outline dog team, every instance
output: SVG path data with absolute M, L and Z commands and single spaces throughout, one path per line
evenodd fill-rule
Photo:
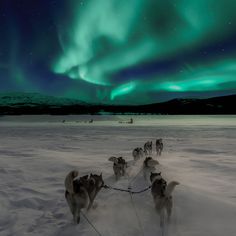
M 172 181 L 168 183 L 162 178 L 161 173 L 156 171 L 156 166 L 160 164 L 158 161 L 153 159 L 150 155 L 152 155 L 152 141 L 149 141 L 144 144 L 144 148 L 138 147 L 133 150 L 132 154 L 135 161 L 141 159 L 145 156 L 146 157 L 143 163 L 143 174 L 145 179 L 147 180 L 149 176 L 151 183 L 151 191 L 156 209 L 160 216 L 162 216 L 165 210 L 167 214 L 168 222 L 170 219 L 173 203 L 172 193 L 175 187 L 175 186 L 179 184 L 177 181 Z M 103 181 L 102 174 L 99 175 L 93 174 L 83 176 L 79 176 L 78 171 L 74 170 L 67 174 L 65 181 L 65 197 L 68 204 L 73 217 L 74 222 L 77 224 L 80 222 L 80 213 L 83 208 L 89 210 L 93 205 L 94 200 L 97 195 L 101 189 L 105 186 Z M 112 156 L 107 160 L 113 162 L 113 169 L 116 180 L 125 175 L 128 167 L 127 163 L 123 157 L 116 157 Z M 156 139 L 156 152 L 157 156 L 161 156 L 163 149 L 163 144 L 162 139 Z M 160 225 L 163 225 L 163 217 L 161 217 Z

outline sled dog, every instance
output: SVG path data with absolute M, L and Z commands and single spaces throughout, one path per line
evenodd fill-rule
M 146 181 L 147 180 L 148 180 L 149 177 L 151 172 L 154 172 L 156 169 L 156 165 L 160 164 L 159 163 L 156 159 L 155 161 L 152 157 L 146 157 L 144 161 L 143 162 L 143 175 Z
M 124 176 L 126 172 L 127 164 L 127 163 L 123 157 L 118 157 L 118 158 L 113 156 L 108 159 L 108 160 L 113 162 L 113 170 L 117 181 L 121 176 Z
M 173 205 L 173 200 L 172 193 L 175 187 L 175 186 L 179 184 L 177 181 L 171 181 L 171 182 L 167 184 L 167 182 L 162 178 L 161 173 L 151 173 L 150 178 L 151 183 L 152 183 L 151 187 L 151 191 L 156 209 L 160 216 L 160 225 L 163 226 L 164 222 L 164 212 L 166 209 L 168 222 L 170 221 L 171 214 Z
M 92 207 L 95 198 L 98 193 L 104 185 L 104 181 L 103 180 L 102 175 L 90 174 L 90 176 L 86 175 L 81 177 L 78 177 L 78 171 L 73 171 L 69 172 L 65 179 L 65 197 L 69 206 L 71 212 L 73 216 L 73 219 L 75 223 L 79 224 L 80 220 L 80 211 L 84 208 L 88 210 Z
M 162 139 L 157 139 L 156 142 L 156 152 L 158 156 L 162 156 L 161 155 L 163 148 L 163 144 Z
M 135 161 L 143 157 L 144 156 L 144 152 L 142 148 L 138 147 L 134 149 L 132 153 L 133 156 Z
M 145 155 L 151 155 L 152 153 L 152 141 L 147 141 L 144 145 L 144 151 Z

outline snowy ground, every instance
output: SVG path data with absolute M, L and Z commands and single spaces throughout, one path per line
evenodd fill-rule
M 105 183 L 116 187 L 127 188 L 130 180 L 138 173 L 142 165 L 141 160 L 133 166 L 131 154 L 134 147 L 143 146 L 145 141 L 163 137 L 164 145 L 163 155 L 159 158 L 162 175 L 168 180 L 176 180 L 181 183 L 174 192 L 174 207 L 171 224 L 166 228 L 165 235 L 182 236 L 236 236 L 236 230 L 236 126 L 236 116 L 133 116 L 135 124 L 121 124 L 117 121 L 126 120 L 131 116 L 93 116 L 94 123 L 90 124 L 84 121 L 91 120 L 90 116 L 18 116 L 14 117 L 0 117 L 0 236 L 19 235 L 88 236 L 98 235 L 82 216 L 80 225 L 75 226 L 72 221 L 72 216 L 64 198 L 64 178 L 71 169 L 78 169 L 81 174 L 94 173 L 103 173 Z M 150 191 L 132 196 L 142 225 L 139 225 L 129 194 L 112 190 L 103 189 L 97 196 L 97 207 L 89 212 L 85 213 L 101 234 L 107 236 L 120 236 L 163 235 L 159 225 L 159 218 L 155 211 Z M 112 163 L 106 160 L 112 155 L 121 155 L 130 161 L 129 175 L 116 182 L 113 175 Z M 141 172 L 132 182 L 133 190 L 141 190 L 150 184 L 144 180 Z M 60 122 L 66 118 L 66 123 Z

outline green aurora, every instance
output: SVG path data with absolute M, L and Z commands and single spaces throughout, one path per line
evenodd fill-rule
M 235 43 L 236 37 L 236 0 L 230 0 L 106 0 L 70 0 L 62 1 L 65 7 L 59 11 L 55 6 L 51 10 L 56 27 L 56 34 L 52 37 L 44 34 L 37 39 L 31 50 L 41 61 L 50 53 L 50 48 L 55 48 L 55 37 L 59 43 L 59 47 L 53 51 L 52 55 L 46 59 L 45 65 L 54 76 L 53 82 L 49 80 L 42 82 L 38 82 L 38 77 L 27 72 L 27 68 L 19 66 L 17 61 L 19 46 L 15 40 L 9 43 L 11 49 L 8 56 L 9 60 L 7 67 L 9 76 L 16 88 L 27 88 L 35 91 L 38 87 L 41 92 L 50 93 L 54 88 L 56 95 L 77 98 L 84 101 L 123 104 L 138 104 L 158 102 L 172 97 L 195 96 L 200 97 L 219 93 L 236 91 L 236 47 Z M 6 63 L 0 62 L 0 71 L 4 69 Z M 65 85 L 58 85 L 62 79 L 67 81 Z M 17 30 L 8 33 L 14 35 L 18 35 Z

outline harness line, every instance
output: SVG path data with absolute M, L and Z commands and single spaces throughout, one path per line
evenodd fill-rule
M 83 216 L 89 224 L 99 236 L 103 236 L 102 235 L 96 228 L 92 223 L 81 210 L 82 217 Z
M 146 191 L 150 188 L 152 187 L 150 186 L 148 187 L 143 190 L 139 191 L 131 191 L 132 187 L 131 188 L 131 183 L 134 182 L 134 181 L 141 172 L 143 169 L 144 168 L 140 168 L 140 169 L 136 175 L 130 180 L 129 180 L 128 184 L 128 188 L 131 201 L 135 214 L 137 219 L 138 225 L 140 229 L 141 233 L 142 236 L 144 236 L 144 232 L 141 220 L 138 214 L 138 212 L 135 206 L 134 200 L 132 194 L 140 193 Z
M 144 232 L 142 224 L 136 208 L 135 205 L 132 194 L 130 191 L 130 197 L 132 205 L 134 209 L 135 214 L 137 219 L 140 230 L 142 234 L 142 236 L 144 236 Z
M 164 209 L 162 209 L 162 211 L 160 215 L 160 219 L 162 223 L 161 224 L 160 226 L 161 230 L 161 235 L 164 236 L 165 236 L 165 218 Z
M 147 187 L 144 189 L 137 191 L 132 191 L 129 189 L 124 189 L 112 187 L 113 186 L 104 185 L 103 188 L 110 189 L 118 191 L 126 192 L 132 194 L 138 194 L 146 191 L 151 188 L 151 185 Z
M 133 181 L 134 181 L 143 169 L 144 168 L 140 168 L 140 169 L 136 175 L 130 180 L 129 181 L 129 187 Z
M 138 225 L 140 229 L 142 236 L 144 236 L 144 230 L 139 216 L 136 208 L 135 205 L 132 194 L 138 194 L 146 191 L 151 188 L 151 185 L 147 187 L 144 189 L 137 191 L 131 191 L 131 186 L 130 186 L 131 184 L 137 177 L 143 169 L 144 168 L 140 168 L 140 169 L 136 175 L 130 180 L 129 179 L 128 186 L 129 186 L 128 189 L 124 189 L 112 187 L 113 186 L 103 185 L 103 188 L 116 190 L 117 191 L 125 192 L 129 193 L 132 205 L 134 209 L 135 214 L 138 222 Z
M 116 188 L 108 185 L 104 185 L 103 188 L 107 188 L 119 191 L 126 192 L 132 194 L 138 194 L 146 191 L 151 188 L 151 185 L 144 189 L 139 191 L 131 191 L 131 187 L 127 187 L 129 188 L 127 189 Z M 140 168 L 140 169 L 136 175 L 130 180 L 129 179 L 128 186 L 132 185 L 131 184 L 137 177 L 143 169 L 144 168 Z

